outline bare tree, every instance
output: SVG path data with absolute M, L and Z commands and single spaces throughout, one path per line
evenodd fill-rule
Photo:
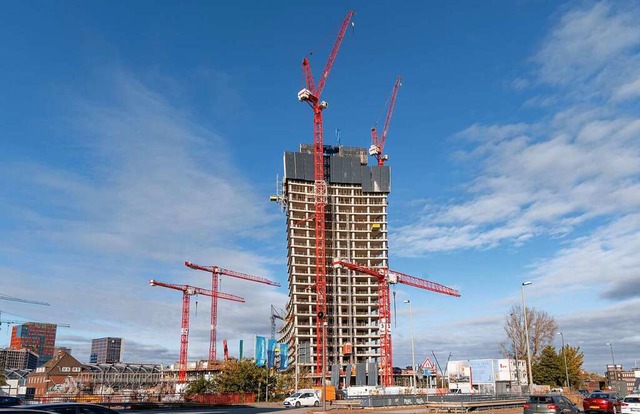
M 551 344 L 557 333 L 558 327 L 553 317 L 543 311 L 539 311 L 532 307 L 527 307 L 527 325 L 532 359 L 537 358 L 544 346 Z M 502 352 L 508 356 L 518 357 L 516 359 L 526 359 L 526 343 L 525 334 L 524 317 L 521 306 L 517 305 L 513 305 L 505 319 L 505 323 L 504 328 L 509 342 L 501 344 Z

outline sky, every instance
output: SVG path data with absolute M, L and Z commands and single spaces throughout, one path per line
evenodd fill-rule
M 217 266 L 276 280 L 280 289 L 223 276 L 220 291 L 245 297 L 245 304 L 219 300 L 218 341 L 228 339 L 230 354 L 237 357 L 239 339 L 245 341 L 245 355 L 252 355 L 254 335 L 270 335 L 270 305 L 283 308 L 287 302 L 285 216 L 270 199 L 283 172 L 283 154 L 313 140 L 312 112 L 295 97 L 303 85 L 301 58 L 309 56 L 316 78 L 321 71 L 347 10 L 357 12 L 321 96 L 330 104 L 324 115 L 326 144 L 369 147 L 371 126 L 384 123 L 384 107 L 398 74 L 403 78 L 385 149 L 393 175 L 389 211 L 390 268 L 460 289 L 462 297 L 455 298 L 400 285 L 393 287 L 396 297 L 392 327 L 394 366 L 411 365 L 410 321 L 413 317 L 417 361 L 434 354 L 441 360 L 498 358 L 510 307 L 521 304 L 524 280 L 526 304 L 555 318 L 567 344 L 581 347 L 586 370 L 602 373 L 613 358 L 627 370 L 640 362 L 640 115 L 640 5 L 634 2 L 470 1 L 395 2 L 373 1 L 286 2 L 244 1 L 229 2 L 99 1 L 5 2 L 0 17 L 0 269 L 0 294 L 50 303 L 49 307 L 0 300 L 0 320 L 31 320 L 72 325 L 58 330 L 57 345 L 70 347 L 80 362 L 88 362 L 91 337 L 124 337 L 126 362 L 176 362 L 179 351 L 181 293 L 148 285 L 149 279 L 209 288 L 209 275 L 184 267 L 184 261 Z M 192 299 L 189 359 L 202 359 L 208 354 L 209 299 L 201 295 Z M 0 324 L 0 346 L 9 345 L 10 328 Z

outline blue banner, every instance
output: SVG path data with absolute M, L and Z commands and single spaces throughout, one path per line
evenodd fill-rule
M 267 354 L 267 368 L 271 368 L 275 366 L 275 354 L 277 342 L 275 339 L 269 339 L 268 341 Z
M 266 337 L 260 336 L 256 336 L 255 352 L 255 356 L 256 366 L 260 367 L 264 366 L 266 362 Z
M 243 340 L 240 340 L 239 343 L 239 360 L 242 360 L 243 358 Z
M 288 345 L 280 342 L 279 347 L 280 361 L 279 370 L 287 370 L 289 365 L 288 364 L 288 358 L 289 354 Z

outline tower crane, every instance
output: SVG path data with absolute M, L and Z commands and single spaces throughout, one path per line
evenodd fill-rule
M 159 286 L 176 290 L 183 292 L 182 317 L 180 351 L 179 370 L 178 383 L 184 383 L 186 379 L 187 360 L 188 348 L 189 320 L 190 312 L 190 297 L 197 294 L 239 302 L 244 303 L 244 298 L 223 292 L 213 291 L 188 285 L 180 285 L 160 282 L 153 279 L 149 282 L 151 286 Z
M 284 320 L 283 314 L 282 310 L 279 309 L 273 305 L 271 305 L 271 314 L 270 318 L 271 322 L 271 339 L 275 339 L 276 327 L 276 319 L 283 320 Z
M 61 324 L 53 322 L 44 322 L 40 321 L 24 320 L 20 321 L 16 320 L 3 320 L 0 316 L 0 327 L 2 324 L 11 325 L 16 325 L 29 323 L 48 324 L 57 325 L 55 326 L 65 328 L 69 328 L 72 326 L 69 324 Z
M 395 104 L 398 91 L 401 84 L 401 77 L 398 76 L 393 88 L 381 136 L 379 136 L 376 128 L 374 126 L 371 130 L 372 144 L 369 149 L 369 154 L 376 158 L 379 166 L 383 166 L 385 161 L 388 160 L 388 155 L 383 154 L 384 147 L 386 140 L 389 127 Z
M 236 278 L 274 286 L 280 287 L 280 284 L 265 278 L 242 273 L 216 266 L 203 266 L 192 263 L 188 260 L 183 263 L 188 267 L 195 270 L 199 270 L 211 273 L 212 277 L 212 292 L 218 292 L 219 276 L 224 275 Z M 211 298 L 211 321 L 210 342 L 209 353 L 208 357 L 210 361 L 216 361 L 216 338 L 217 316 L 217 296 L 213 295 Z
M 50 304 L 46 302 L 29 300 L 11 296 L 4 294 L 0 293 L 0 300 L 4 300 L 17 302 L 29 304 L 34 304 L 46 306 L 50 306 Z
M 378 282 L 379 327 L 381 335 L 380 347 L 381 361 L 381 382 L 384 387 L 392 385 L 393 375 L 392 350 L 392 345 L 390 329 L 390 308 L 389 285 L 399 283 L 439 293 L 456 297 L 460 297 L 459 291 L 441 284 L 409 275 L 386 268 L 369 268 L 353 263 L 344 261 L 340 259 L 335 259 L 333 263 L 334 268 L 344 268 L 376 277 Z
M 323 110 L 327 108 L 328 104 L 320 99 L 322 92 L 339 50 L 354 12 L 349 11 L 343 22 L 330 54 L 317 85 L 314 80 L 309 61 L 305 56 L 302 62 L 302 66 L 307 86 L 298 92 L 298 101 L 307 102 L 313 111 L 314 135 L 314 192 L 315 214 L 315 251 L 316 289 L 316 373 L 321 373 L 323 364 L 325 343 L 323 324 L 326 313 L 326 265 L 325 215 L 326 195 L 326 186 L 324 164 L 323 121 Z

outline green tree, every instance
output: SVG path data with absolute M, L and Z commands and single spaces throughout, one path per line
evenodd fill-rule
M 566 353 L 567 369 L 569 376 L 570 385 L 574 388 L 579 388 L 578 386 L 582 381 L 583 377 L 581 373 L 584 360 L 584 354 L 579 347 L 573 347 L 565 344 L 564 352 Z M 561 358 L 562 368 L 564 371 L 564 357 L 561 350 L 558 356 Z M 561 382 L 564 384 L 566 379 Z
M 553 386 L 558 386 L 564 383 L 564 366 L 561 362 L 561 358 L 556 352 L 555 348 L 550 345 L 546 345 L 542 350 L 539 356 L 532 365 L 532 372 L 534 383 Z
M 266 370 L 261 367 L 257 367 L 253 361 L 249 360 L 228 360 L 225 364 L 222 370 L 215 380 L 218 392 L 239 392 L 254 393 L 260 395 L 261 391 L 266 383 Z M 271 390 L 275 385 L 275 378 L 271 375 L 269 379 Z
M 214 381 L 205 379 L 204 376 L 200 376 L 199 378 L 194 381 L 189 382 L 189 383 L 185 389 L 185 394 L 188 396 L 195 394 L 200 394 L 211 393 L 215 391 L 215 385 Z

